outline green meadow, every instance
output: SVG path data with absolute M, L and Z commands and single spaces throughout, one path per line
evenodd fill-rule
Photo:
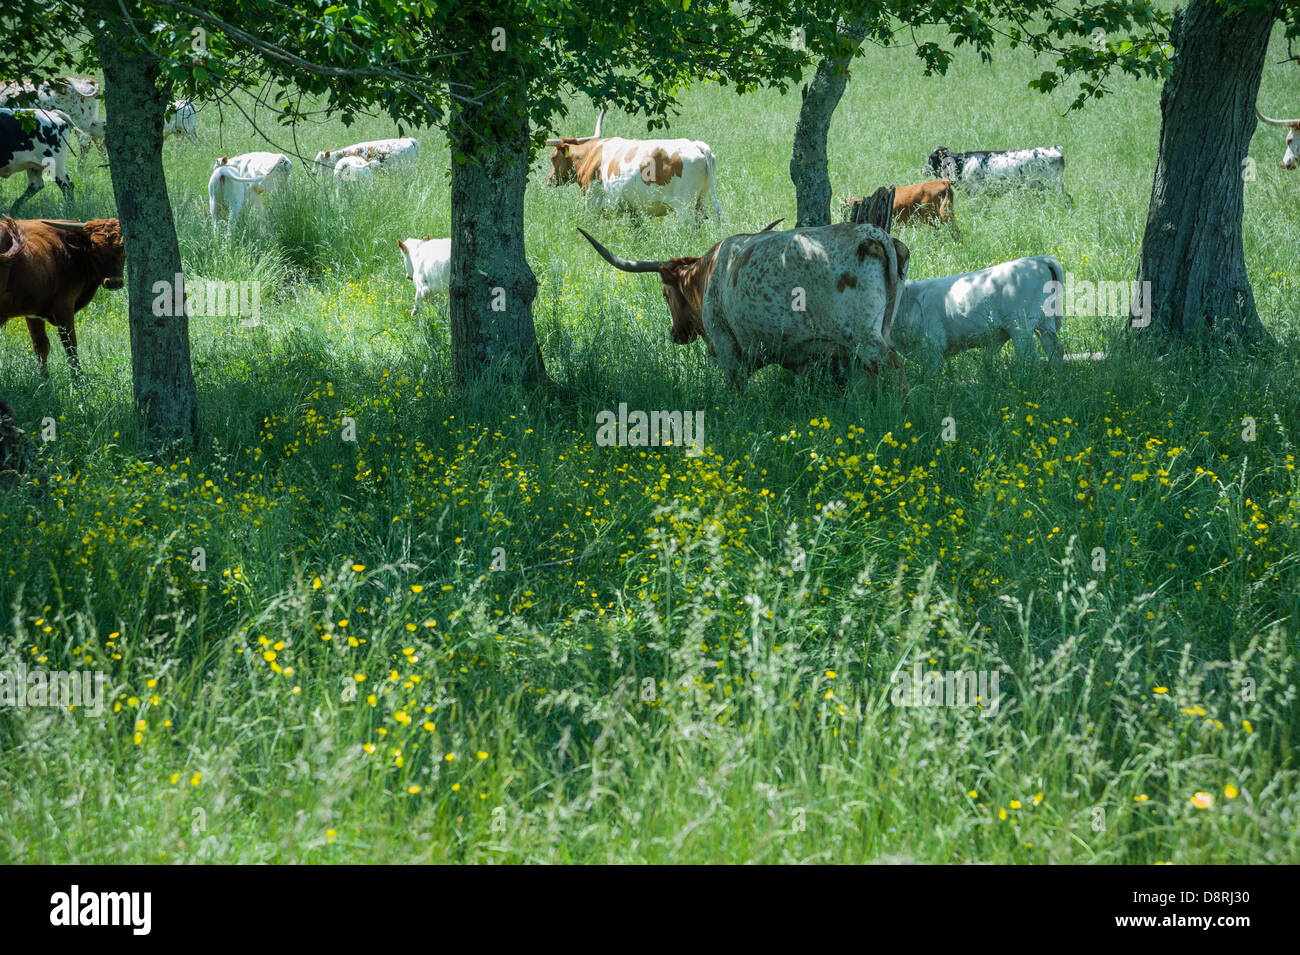
M 260 282 L 259 323 L 208 314 L 189 320 L 202 433 L 189 456 L 151 460 L 134 432 L 125 292 L 103 292 L 78 316 L 84 378 L 71 381 L 58 344 L 43 379 L 20 320 L 0 330 L 0 391 L 33 441 L 25 480 L 0 492 L 0 670 L 103 672 L 104 709 L 11 706 L 0 711 L 0 862 L 827 862 L 1300 863 L 1300 775 L 1291 746 L 1297 730 L 1300 492 L 1294 441 L 1300 434 L 1300 173 L 1281 170 L 1282 131 L 1260 127 L 1245 193 L 1246 253 L 1257 303 L 1278 348 L 1257 356 L 1131 351 L 1114 316 L 1065 318 L 1064 350 L 1106 354 L 1054 367 L 1004 351 L 965 353 L 935 375 L 910 364 L 911 393 L 863 394 L 769 368 L 734 394 L 701 345 L 674 347 L 658 279 L 611 270 L 576 232 L 579 225 L 627 258 L 698 255 L 723 236 L 796 214 L 788 168 L 799 90 L 744 95 L 706 84 L 686 92 L 666 134 L 706 140 L 715 151 L 722 223 L 593 215 L 576 187 L 548 189 L 539 152 L 525 203 L 537 330 L 554 391 L 452 393 L 446 292 L 433 295 L 415 320 L 396 240 L 449 234 L 448 148 L 437 129 L 420 130 L 419 173 L 343 190 L 307 174 L 315 151 L 398 134 L 380 118 L 283 129 L 209 103 L 198 116 L 202 146 L 170 141 L 164 155 L 187 278 Z M 920 181 L 931 150 L 1063 145 L 1072 206 L 1038 193 L 956 198 L 963 241 L 924 225 L 895 229 L 911 249 L 910 278 L 955 274 L 1027 254 L 1054 254 L 1078 281 L 1129 282 L 1136 272 L 1159 132 L 1159 86 L 1116 79 L 1114 93 L 1078 112 L 1025 86 L 1043 67 L 1022 51 L 999 50 L 991 66 L 962 53 L 946 77 L 926 78 L 911 51 L 870 48 L 856 64 L 829 142 L 835 196 Z M 274 147 L 294 156 L 291 183 L 231 232 L 207 220 L 207 179 L 215 157 Z M 704 449 L 598 446 L 596 416 L 623 403 L 632 409 L 703 411 Z M 89 218 L 114 214 L 108 171 L 93 148 L 71 160 L 77 194 L 70 210 L 49 184 L 24 214 Z M 1258 102 L 1269 115 L 1298 112 L 1279 29 Z M 596 109 L 577 101 L 557 135 L 589 135 Z M 947 694 L 955 671 L 987 676 L 979 701 Z M 645 119 L 611 113 L 606 135 L 644 136 Z

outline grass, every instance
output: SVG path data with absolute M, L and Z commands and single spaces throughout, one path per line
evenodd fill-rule
M 591 217 L 576 190 L 546 190 L 540 156 L 525 205 L 529 255 L 541 285 L 534 310 L 545 360 L 567 396 L 451 394 L 445 297 L 412 321 L 396 238 L 448 234 L 447 149 L 435 131 L 421 131 L 420 175 L 338 195 L 296 166 L 291 186 L 230 238 L 213 236 L 203 188 L 214 156 L 264 147 L 240 117 L 200 113 L 204 148 L 168 143 L 165 156 L 187 275 L 262 284 L 262 324 L 205 316 L 190 321 L 204 432 L 195 454 L 159 464 L 142 457 L 133 434 L 124 293 L 102 294 L 80 316 L 85 381 L 74 385 L 56 355 L 50 380 L 38 376 L 21 322 L 0 331 L 0 382 L 31 435 L 55 423 L 27 482 L 0 494 L 0 668 L 99 669 L 108 675 L 111 705 L 101 717 L 49 708 L 8 708 L 0 722 L 0 862 L 644 861 L 859 861 L 900 856 L 926 861 L 1142 863 L 1300 862 L 1300 778 L 1292 752 L 1298 677 L 1297 472 L 1297 183 L 1278 167 L 1280 136 L 1263 128 L 1252 145 L 1258 177 L 1246 185 L 1246 255 L 1262 315 L 1280 346 L 1265 358 L 1178 354 L 1159 359 L 1123 348 L 1114 318 L 1066 320 L 1065 349 L 1110 355 L 1053 369 L 1002 355 L 961 355 L 937 378 L 912 369 L 912 394 L 867 398 L 769 369 L 734 395 L 701 347 L 674 348 L 657 283 L 607 269 L 575 231 L 581 224 L 629 258 L 698 253 L 721 236 L 795 214 L 787 166 L 798 95 L 689 92 L 670 132 L 708 140 L 717 154 L 724 224 Z M 963 55 L 946 79 L 925 79 L 907 52 L 871 50 L 855 70 L 830 141 L 836 195 L 913 182 L 931 149 L 1063 144 L 1073 208 L 1033 195 L 957 200 L 964 244 L 935 229 L 904 227 L 913 277 L 952 274 L 1025 254 L 1053 253 L 1080 279 L 1125 281 L 1135 273 L 1159 127 L 1157 87 L 1130 83 L 1079 115 L 1023 87 L 1037 69 L 1022 53 L 1002 51 L 991 68 Z M 704 410 L 706 453 L 597 446 L 595 415 L 622 402 L 634 409 Z M 979 706 L 898 706 L 894 675 L 914 668 L 997 672 L 1000 696 Z M 74 161 L 77 217 L 109 213 L 112 191 L 94 153 Z M 385 122 L 301 130 L 301 153 L 392 134 Z M 1278 102 L 1284 71 L 1268 69 L 1261 103 Z M 612 114 L 607 132 L 636 136 L 643 122 Z M 28 214 L 65 214 L 49 188 Z

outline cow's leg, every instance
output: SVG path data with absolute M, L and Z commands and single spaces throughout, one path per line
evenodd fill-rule
M 229 222 L 233 229 L 240 216 L 244 204 L 245 190 L 241 184 L 233 183 L 224 192 L 225 202 L 229 210 Z
M 878 334 L 870 339 L 862 342 L 853 349 L 852 364 L 858 379 L 858 387 L 868 393 L 886 370 L 896 366 L 901 371 L 902 362 L 898 355 Z
M 73 199 L 74 190 L 74 186 L 71 180 L 67 175 L 60 177 L 56 177 L 56 183 L 60 189 L 64 197 L 65 201 L 70 203 Z
M 43 172 L 39 170 L 28 170 L 28 186 L 24 193 L 13 203 L 10 209 L 10 215 L 16 217 L 18 211 L 25 202 L 43 188 L 44 184 Z
M 1034 331 L 1020 326 L 1011 336 L 1018 361 L 1028 363 L 1037 359 L 1037 350 L 1034 338 Z
M 1036 330 L 1043 351 L 1047 358 L 1054 364 L 1060 364 L 1062 360 L 1062 353 L 1059 343 L 1057 330 L 1047 325 L 1039 325 Z
M 80 368 L 75 327 L 75 316 L 68 316 L 65 318 L 61 318 L 55 323 L 60 339 L 65 351 L 70 369 L 73 375 L 79 375 Z
M 48 357 L 50 350 L 50 343 L 45 326 L 44 319 L 28 317 L 26 322 L 35 353 L 39 363 L 42 373 L 48 375 Z
M 726 377 L 729 386 L 738 391 L 743 390 L 749 378 L 748 366 L 737 342 L 726 331 L 708 336 L 714 358 Z

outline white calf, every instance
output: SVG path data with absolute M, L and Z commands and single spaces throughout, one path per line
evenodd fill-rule
M 448 286 L 451 258 L 451 238 L 431 239 L 427 237 L 422 240 L 411 238 L 397 243 L 402 255 L 407 280 L 414 280 L 416 297 L 410 317 L 415 318 L 422 300 L 433 288 Z
M 196 133 L 197 119 L 197 113 L 191 99 L 175 100 L 165 113 L 164 128 L 164 138 L 174 135 L 183 136 L 195 144 L 200 144 Z
M 378 160 L 367 161 L 357 156 L 346 156 L 339 159 L 334 168 L 334 177 L 337 182 L 349 182 L 373 179 L 375 169 L 382 165 L 382 161 Z
M 419 154 L 418 140 L 408 137 L 359 143 L 338 149 L 321 151 L 316 154 L 313 165 L 314 172 L 336 168 L 338 160 L 347 156 L 355 156 L 367 161 L 376 160 L 392 168 L 415 164 Z
M 1055 283 L 1064 283 L 1062 265 L 1053 256 L 1034 256 L 1014 260 L 981 270 L 955 276 L 906 281 L 901 292 L 891 332 L 897 349 L 935 368 L 945 359 L 970 348 L 985 347 L 999 348 L 1008 340 L 1013 341 L 1019 357 L 1031 354 L 1035 332 L 1048 358 L 1059 362 L 1061 355 L 1058 341 L 1061 319 L 1048 304 Z
M 292 164 L 288 157 L 280 153 L 254 152 L 234 157 L 223 157 L 215 165 L 209 181 L 210 214 L 215 227 L 219 208 L 228 207 L 232 225 L 238 220 L 245 201 L 249 197 L 260 206 L 262 194 L 276 188 L 286 180 L 292 169 Z

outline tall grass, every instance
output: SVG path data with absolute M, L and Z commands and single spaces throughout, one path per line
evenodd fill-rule
M 262 284 L 262 322 L 251 329 L 220 315 L 191 319 L 203 428 L 196 452 L 162 464 L 142 457 L 131 428 L 129 355 L 122 293 L 104 293 L 80 316 L 86 379 L 37 375 L 20 324 L 0 332 L 0 383 L 33 437 L 54 420 L 24 483 L 0 494 L 0 668 L 102 669 L 112 686 L 107 714 L 18 707 L 0 713 L 0 861 L 848 861 L 900 856 L 928 861 L 1296 862 L 1296 527 L 1296 254 L 1300 206 L 1268 129 L 1253 144 L 1259 178 L 1247 186 L 1246 243 L 1257 300 L 1281 347 L 1269 356 L 1147 355 L 1124 348 L 1114 319 L 1066 320 L 1067 351 L 1108 351 L 1107 359 L 1052 368 L 1003 355 L 965 354 L 934 378 L 913 367 L 911 395 L 859 395 L 769 369 L 732 394 L 701 347 L 674 348 L 657 282 L 608 270 L 575 231 L 580 224 L 628 257 L 699 253 L 723 235 L 794 213 L 786 167 L 798 98 L 701 88 L 688 93 L 672 130 L 710 141 L 718 157 L 723 224 L 592 217 L 575 189 L 545 189 L 540 158 L 525 209 L 539 337 L 558 395 L 451 393 L 445 297 L 412 320 L 396 239 L 448 233 L 447 149 L 424 130 L 419 175 L 341 192 L 302 173 L 234 230 L 207 221 L 204 187 L 214 156 L 263 147 L 245 125 L 199 118 L 205 149 L 170 143 L 165 156 L 188 275 Z M 1080 279 L 1122 281 L 1135 273 L 1158 127 L 1157 88 L 1135 83 L 1079 115 L 1024 89 L 1033 61 L 1004 51 L 991 68 L 962 56 L 946 80 L 923 79 L 907 52 L 872 50 L 856 69 L 830 141 L 837 195 L 915 181 L 930 150 L 1062 143 L 1074 208 L 1041 197 L 957 198 L 964 244 L 925 227 L 904 228 L 915 278 L 963 271 L 1024 254 L 1053 253 Z M 594 416 L 622 402 L 634 409 L 703 410 L 707 451 L 598 447 Z M 897 706 L 894 676 L 914 668 L 997 672 L 1000 697 L 965 706 Z M 109 213 L 112 193 L 91 152 L 74 166 L 79 217 Z M 375 121 L 305 129 L 301 153 L 392 133 Z M 611 115 L 608 132 L 636 136 L 643 122 Z M 62 214 L 54 194 L 41 194 L 30 214 Z

